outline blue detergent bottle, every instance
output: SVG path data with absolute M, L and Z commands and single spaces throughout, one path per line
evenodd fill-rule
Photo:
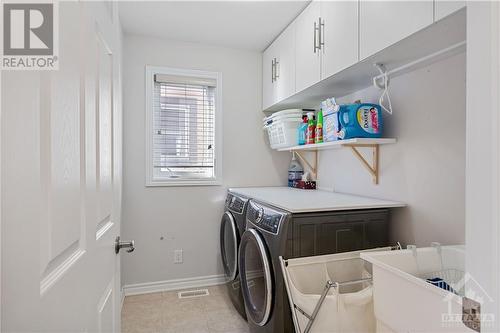
M 303 116 L 302 118 L 302 122 L 298 127 L 297 132 L 298 130 L 298 145 L 305 145 L 306 143 L 306 136 L 308 124 L 307 120 L 307 116 Z
M 380 105 L 369 103 L 362 103 L 360 104 L 353 104 L 341 105 L 338 116 L 340 126 L 340 130 L 338 134 L 339 139 L 362 138 L 378 138 L 382 137 L 383 125 L 382 111 Z

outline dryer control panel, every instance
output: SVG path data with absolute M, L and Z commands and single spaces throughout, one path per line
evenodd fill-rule
M 245 205 L 248 200 L 248 199 L 240 197 L 230 194 L 228 194 L 226 198 L 226 202 L 225 204 L 226 208 L 233 212 L 233 213 L 242 214 L 244 211 Z
M 253 224 L 258 228 L 273 234 L 278 234 L 281 226 L 286 217 L 287 213 L 279 211 L 267 206 L 262 205 L 252 201 L 251 200 L 247 212 L 247 220 Z

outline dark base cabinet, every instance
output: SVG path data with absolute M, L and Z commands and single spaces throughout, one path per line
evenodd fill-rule
M 388 246 L 389 222 L 389 209 L 372 209 L 368 210 L 342 211 L 315 213 L 293 214 L 290 218 L 288 225 L 286 248 L 286 259 L 292 258 L 339 253 L 381 247 Z M 276 261 L 273 265 L 279 282 L 276 287 L 275 293 L 280 299 L 277 307 L 283 318 L 281 329 L 272 332 L 289 333 L 295 332 L 287 295 L 283 282 L 279 265 Z
M 320 213 L 294 214 L 288 232 L 289 239 L 287 252 L 291 257 L 299 257 L 338 253 L 387 246 L 388 244 L 388 235 L 389 213 L 389 209 L 375 209 L 373 210 L 345 211 Z

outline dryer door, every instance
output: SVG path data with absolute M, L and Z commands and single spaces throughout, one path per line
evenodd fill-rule
M 248 317 L 257 325 L 262 326 L 267 323 L 271 310 L 272 303 L 273 281 L 271 269 L 271 264 L 265 244 L 259 232 L 254 229 L 248 229 L 242 236 L 240 248 L 240 275 L 243 294 Z
M 237 226 L 234 219 L 233 215 L 229 212 L 225 212 L 223 216 L 221 221 L 220 238 L 220 243 L 222 260 L 225 273 L 226 277 L 228 281 L 232 281 L 236 278 L 238 270 L 238 250 L 239 240 Z

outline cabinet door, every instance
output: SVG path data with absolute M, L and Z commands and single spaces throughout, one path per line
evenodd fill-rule
M 358 3 L 354 1 L 323 1 L 321 4 L 321 18 L 324 23 L 324 27 L 322 31 L 322 39 L 324 43 L 322 50 L 322 63 L 321 78 L 323 79 L 332 75 L 354 64 L 358 61 Z
M 437 21 L 453 13 L 466 6 L 466 2 L 464 1 L 454 1 L 436 0 L 435 3 L 435 21 Z
M 336 226 L 331 235 L 332 240 L 334 236 L 335 249 L 334 247 L 335 252 L 328 251 L 324 251 L 325 254 L 330 253 L 339 253 L 359 250 L 363 249 L 365 236 L 364 229 L 364 223 L 346 223 L 344 224 L 340 224 Z
M 295 93 L 295 26 L 293 22 L 276 40 L 273 44 L 275 44 L 277 56 L 275 90 L 276 94 L 275 98 L 275 102 L 279 102 L 285 99 Z
M 275 96 L 276 96 L 274 80 L 274 75 L 273 62 L 276 57 L 275 48 L 275 44 L 273 43 L 264 51 L 262 59 L 262 70 L 263 68 L 262 79 L 263 83 L 262 84 L 263 91 L 262 92 L 262 107 L 264 110 L 273 105 L 276 100 Z
M 387 246 L 389 245 L 388 230 L 388 221 L 384 220 L 378 221 L 371 221 L 365 224 L 365 233 L 364 248 L 368 249 Z
M 389 214 L 388 210 L 384 209 L 382 210 L 372 210 L 367 212 L 355 214 L 350 215 L 348 221 L 352 224 L 364 224 L 364 231 L 363 248 L 367 249 L 386 246 L 388 245 L 388 238 L 389 232 L 388 226 L 389 218 Z
M 308 216 L 300 218 L 298 217 L 293 219 L 293 233 L 292 237 L 293 241 L 293 246 L 292 257 L 298 257 L 336 253 L 337 249 L 336 237 L 339 225 L 343 226 L 348 221 L 348 215 L 342 214 L 330 214 L 311 217 Z
M 376 1 L 360 0 L 359 24 L 360 28 L 360 59 L 364 59 L 410 35 L 433 23 L 433 1 Z
M 298 92 L 320 81 L 321 61 L 320 55 L 322 53 L 314 47 L 318 42 L 319 37 L 315 30 L 315 23 L 317 26 L 320 15 L 320 2 L 316 2 L 314 1 L 300 14 L 295 23 L 296 35 L 295 41 L 296 49 L 296 91 Z

